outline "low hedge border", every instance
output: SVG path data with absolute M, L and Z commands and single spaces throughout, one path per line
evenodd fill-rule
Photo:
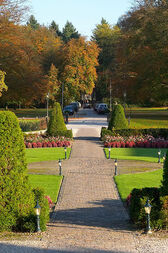
M 146 135 L 151 135 L 156 138 L 162 137 L 160 138 L 168 139 L 168 128 L 158 128 L 140 129 L 129 129 L 111 130 L 106 129 L 108 128 L 102 127 L 101 132 L 101 139 L 105 136 L 107 135 L 112 136 L 125 136 L 129 137 L 129 136 Z
M 22 129 L 23 132 L 35 131 L 42 130 L 46 129 L 47 127 L 46 119 L 42 118 L 43 119 L 29 119 L 29 120 L 27 119 L 19 120 L 19 124 L 21 129 Z

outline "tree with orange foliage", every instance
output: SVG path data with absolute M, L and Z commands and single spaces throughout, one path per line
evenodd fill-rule
M 78 99 L 81 93 L 84 93 L 91 94 L 95 85 L 95 82 L 97 78 L 96 67 L 97 65 L 98 67 L 98 61 L 99 49 L 96 44 L 96 43 L 88 41 L 87 41 L 82 37 L 78 38 L 80 39 L 72 39 L 65 45 L 63 50 L 65 56 L 64 63 L 65 61 L 64 68 L 62 75 L 62 81 L 64 84 L 64 92 L 66 99 L 67 100 L 71 98 L 71 100 L 74 99 Z

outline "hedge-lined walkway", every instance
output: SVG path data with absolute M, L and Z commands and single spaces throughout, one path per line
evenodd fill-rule
M 52 217 L 52 221 L 49 227 L 48 233 L 51 241 L 49 248 L 53 249 L 57 248 L 61 249 L 65 249 L 69 252 L 75 250 L 78 252 L 92 252 L 92 250 L 114 250 L 112 252 L 135 252 L 135 242 L 133 238 L 132 228 L 128 222 L 129 218 L 120 200 L 114 183 L 112 179 L 113 169 L 111 166 L 111 161 L 105 159 L 102 147 L 96 132 L 94 128 L 90 129 L 84 128 L 79 130 L 78 135 L 79 136 L 74 143 L 72 152 L 71 159 L 63 162 L 63 171 L 65 178 L 59 200 L 54 213 Z M 121 243 L 120 238 L 123 238 L 124 241 L 129 241 L 129 243 Z M 130 246 L 131 245 L 131 251 L 128 251 Z
M 95 128 L 84 128 L 79 130 L 78 137 L 75 141 L 71 155 L 71 159 L 63 162 L 63 172 L 65 176 L 59 199 L 51 221 L 46 232 L 41 235 L 23 240 L 7 241 L 0 241 L 0 252 L 25 253 L 57 253 L 76 252 L 80 253 L 85 252 L 98 253 L 102 252 L 107 253 L 142 253 L 146 252 L 155 253 L 163 253 L 168 252 L 168 239 L 160 238 L 153 235 L 149 236 L 143 235 L 135 230 L 129 222 L 129 218 L 118 195 L 112 176 L 114 172 L 111 160 L 105 159 L 102 147 L 99 141 L 98 134 Z M 57 162 L 54 164 L 57 166 Z
M 122 253 L 133 252 L 165 252 L 168 242 L 167 240 L 155 239 L 146 236 L 142 236 L 134 230 L 133 226 L 129 222 L 129 217 L 119 197 L 112 177 L 114 170 L 110 160 L 105 159 L 102 147 L 95 129 L 90 129 L 84 128 L 79 130 L 78 137 L 74 144 L 71 159 L 63 162 L 63 170 L 65 177 L 59 200 L 54 213 L 52 217 L 52 221 L 49 225 L 47 234 L 49 238 L 48 249 L 57 250 L 53 252 L 118 252 Z

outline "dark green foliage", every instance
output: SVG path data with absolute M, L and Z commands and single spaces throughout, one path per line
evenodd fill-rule
M 48 125 L 47 134 L 51 136 L 56 136 L 56 133 L 59 131 L 65 131 L 67 130 L 66 125 L 65 125 L 63 116 L 61 108 L 59 103 L 55 103 L 52 111 Z
M 161 212 L 162 206 L 162 202 L 160 198 L 160 191 L 158 188 L 154 188 L 153 186 L 153 188 L 133 189 L 133 191 L 131 193 L 131 200 L 129 208 L 130 216 L 132 221 L 137 225 L 142 228 L 146 227 L 146 216 L 144 208 L 144 206 L 148 198 L 150 201 L 151 206 L 152 204 L 151 215 L 151 226 L 158 229 L 163 227 L 163 222 Z
M 34 197 L 29 184 L 27 174 L 27 166 L 25 158 L 25 150 L 23 136 L 21 129 L 20 129 L 18 120 L 14 113 L 6 111 L 8 112 L 0 112 L 0 230 L 11 230 L 16 228 L 18 221 L 21 216 L 29 216 L 32 210 L 34 203 Z
M 35 120 L 21 120 L 20 119 L 19 124 L 23 132 L 27 132 L 32 131 L 42 130 L 46 129 L 47 125 L 46 127 L 46 119 L 39 119 Z
M 167 139 L 168 137 L 168 129 L 164 128 L 159 128 L 139 129 L 123 129 L 113 130 L 109 130 L 106 128 L 102 128 L 101 133 L 101 138 L 105 136 L 105 135 L 114 136 L 119 136 L 117 135 L 124 136 L 129 136 L 146 135 L 151 135 L 156 138 L 161 137 L 165 139 Z
M 34 15 L 31 15 L 27 23 L 27 25 L 31 27 L 32 29 L 37 30 L 40 26 L 36 19 L 35 19 Z
M 124 129 L 128 128 L 128 122 L 126 118 L 125 117 L 124 109 L 123 108 L 120 104 L 116 104 L 118 105 L 115 105 L 114 110 L 112 112 L 110 122 L 109 120 L 108 130 L 117 129 Z
M 163 196 L 165 197 L 161 197 L 162 206 L 161 215 L 163 222 L 163 227 L 164 229 L 168 229 L 168 196 Z
M 45 231 L 46 229 L 46 224 L 49 220 L 49 205 L 47 200 L 44 195 L 44 190 L 40 188 L 35 188 L 34 190 L 33 188 L 34 202 L 33 207 L 36 205 L 38 199 L 41 209 L 40 218 L 40 227 L 41 231 Z M 17 231 L 28 232 L 35 232 L 37 227 L 36 228 L 37 221 L 37 217 L 34 211 L 34 207 L 32 210 L 32 212 L 27 216 L 23 216 L 19 217 L 18 223 L 16 229 Z
M 67 130 L 65 131 L 56 131 L 54 136 L 56 137 L 59 136 L 63 136 L 69 138 L 71 138 L 72 140 L 73 136 L 72 130 Z
M 44 190 L 38 187 L 38 188 L 33 189 L 33 190 L 35 197 L 35 205 L 38 199 L 39 203 L 40 207 L 41 205 L 40 221 L 40 227 L 42 231 L 45 231 L 46 229 L 46 224 L 49 220 L 49 206 L 48 201 L 45 197 L 44 192 Z
M 73 38 L 77 39 L 81 36 L 80 35 L 76 30 L 72 23 L 68 21 L 67 21 L 63 29 L 62 34 L 62 38 L 65 43 L 66 43 L 72 39 Z
M 166 156 L 166 157 L 163 168 L 163 177 L 161 191 L 162 189 L 162 194 L 164 195 L 168 195 L 168 150 Z

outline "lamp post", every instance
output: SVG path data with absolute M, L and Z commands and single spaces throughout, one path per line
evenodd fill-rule
M 108 159 L 110 159 L 111 154 L 110 156 L 111 152 L 111 147 L 109 147 L 108 150 L 109 150 L 109 154 Z
M 149 198 L 146 202 L 145 207 L 144 205 L 145 212 L 147 215 L 147 222 L 146 233 L 147 233 L 151 234 L 152 232 L 150 225 L 150 215 L 152 206 L 150 205 L 149 200 Z
M 160 163 L 161 150 L 159 148 L 158 155 L 158 163 Z
M 41 232 L 40 225 L 40 216 L 41 208 L 38 202 L 38 199 L 36 205 L 34 208 L 37 218 L 37 225 L 36 232 Z
M 67 158 L 67 147 L 64 147 L 65 157 L 66 160 Z
M 114 162 L 115 168 L 115 177 L 117 174 L 117 160 L 116 158 Z
M 46 115 L 47 122 L 48 124 L 48 108 L 49 96 L 49 92 L 46 96 L 47 104 L 47 117 Z
M 59 175 L 62 175 L 62 166 L 60 158 L 58 164 L 59 162 Z
M 126 92 L 123 93 L 124 99 L 124 112 L 125 114 L 126 101 Z

